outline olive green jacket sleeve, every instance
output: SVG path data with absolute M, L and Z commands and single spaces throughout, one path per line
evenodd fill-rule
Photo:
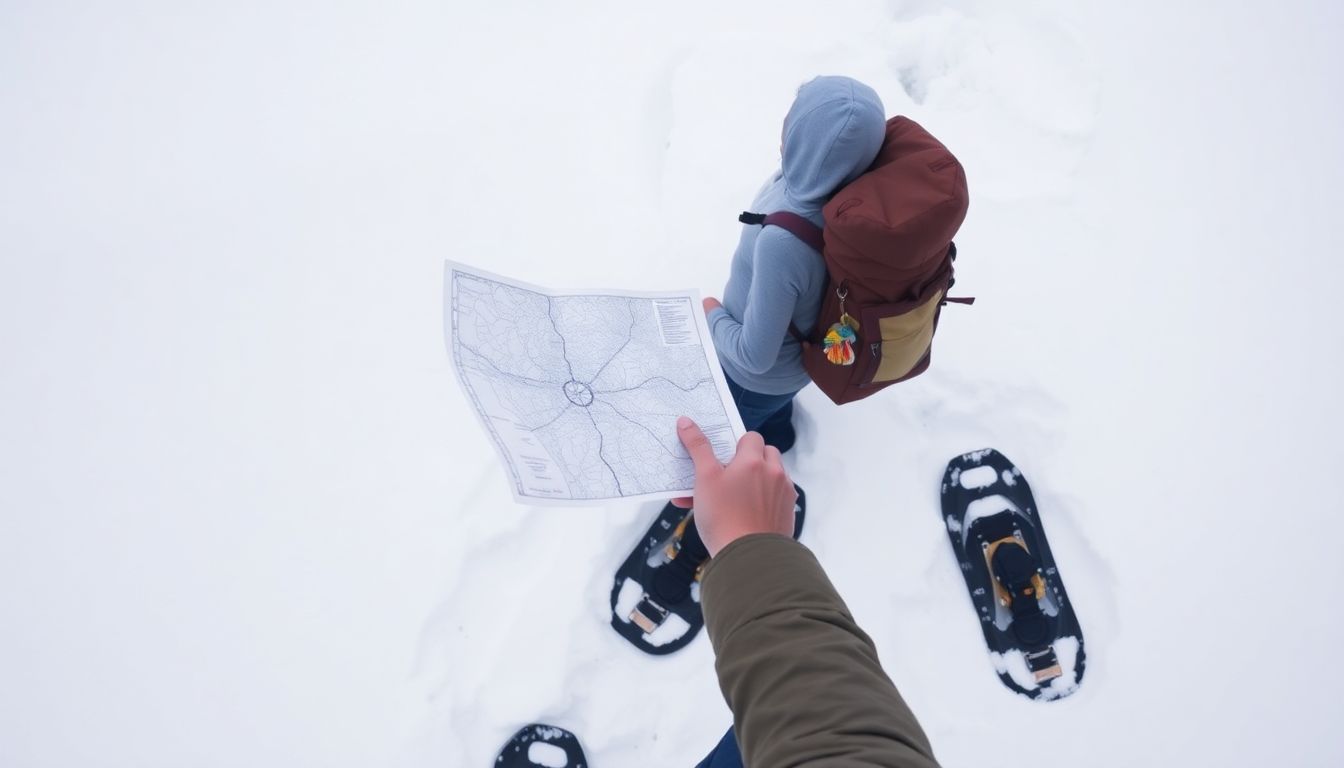
M 812 553 L 791 538 L 774 534 L 755 534 L 733 541 L 709 562 L 702 578 L 702 604 L 721 689 L 733 714 L 735 733 L 747 768 L 881 766 L 885 768 L 931 768 L 937 765 L 930 746 L 916 719 L 880 665 L 873 643 L 857 624 Z

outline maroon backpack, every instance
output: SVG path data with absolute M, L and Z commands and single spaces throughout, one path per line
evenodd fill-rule
M 793 326 L 789 331 L 802 342 L 803 365 L 819 388 L 838 404 L 862 399 L 890 385 L 918 375 L 929 368 L 932 341 L 942 306 L 948 302 L 973 303 L 973 299 L 949 299 L 946 294 L 952 286 L 956 247 L 951 241 L 967 214 L 968 192 L 963 167 L 946 148 L 913 120 L 898 116 L 888 121 L 885 140 L 872 168 L 837 192 L 823 210 L 824 229 L 794 213 L 742 214 L 743 223 L 781 226 L 822 254 L 829 275 L 815 329 L 806 338 Z

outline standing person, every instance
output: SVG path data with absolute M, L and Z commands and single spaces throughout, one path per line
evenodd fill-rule
M 708 322 L 729 387 L 747 430 L 759 432 L 765 443 L 783 453 L 792 447 L 797 437 L 792 423 L 792 398 L 811 381 L 802 364 L 801 343 L 790 336 L 790 325 L 805 335 L 811 331 L 820 310 L 828 272 L 819 252 L 781 227 L 745 225 L 734 254 L 722 304 L 713 297 L 703 300 Z M 783 122 L 780 169 L 770 177 L 753 202 L 754 209 L 769 213 L 788 212 L 822 226 L 822 209 L 836 191 L 865 172 L 873 163 L 887 134 L 884 108 L 875 90 L 849 77 L 827 76 L 803 84 Z M 666 505 L 617 573 L 611 595 L 612 627 L 638 648 L 650 654 L 672 653 L 692 641 L 704 622 L 695 586 L 708 555 L 687 509 Z M 795 510 L 794 535 L 801 533 L 806 501 L 801 491 Z M 621 599 L 630 580 L 641 587 L 632 606 Z M 678 635 L 668 632 L 671 617 L 680 618 Z
M 747 429 L 760 432 L 766 443 L 786 453 L 794 444 L 796 435 L 792 423 L 792 398 L 811 381 L 803 367 L 801 344 L 789 334 L 791 324 L 805 335 L 811 332 L 819 311 L 827 275 L 820 253 L 782 228 L 744 225 L 721 302 L 713 297 L 703 300 L 708 322 L 730 388 Z M 783 123 L 780 168 L 767 181 L 752 203 L 752 211 L 794 213 L 821 227 L 823 207 L 837 190 L 857 178 L 873 164 L 885 137 L 886 121 L 883 104 L 873 89 L 851 78 L 827 75 L 803 84 Z

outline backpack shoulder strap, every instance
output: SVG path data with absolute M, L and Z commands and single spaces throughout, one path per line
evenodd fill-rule
M 748 225 L 777 226 L 791 233 L 818 253 L 822 254 L 824 245 L 823 230 L 808 219 L 792 212 L 779 212 L 767 214 L 744 212 L 739 217 L 740 222 Z M 789 332 L 797 341 L 805 345 L 809 342 L 795 324 L 790 323 Z
M 768 214 L 762 214 L 745 212 L 739 216 L 739 222 L 750 225 L 777 226 L 789 232 L 820 254 L 823 252 L 824 241 L 822 228 L 800 215 L 791 212 L 784 211 Z

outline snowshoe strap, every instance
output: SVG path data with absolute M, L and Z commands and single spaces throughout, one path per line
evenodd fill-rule
M 1037 683 L 1043 683 L 1063 675 L 1063 671 L 1052 646 L 1041 650 L 1024 653 L 1025 660 Z
M 667 552 L 669 559 L 675 559 L 684 550 L 689 558 L 695 560 L 697 564 L 708 558 L 708 552 L 694 524 L 693 514 L 688 513 L 676 528 L 673 536 L 667 547 Z
M 653 572 L 652 584 L 645 587 L 649 590 L 628 617 L 647 634 L 653 632 L 667 619 L 671 612 L 669 606 L 675 606 L 690 598 L 690 585 L 696 580 L 701 566 L 710 556 L 699 534 L 692 517 L 688 517 L 678 529 L 678 536 L 669 544 L 671 559 Z
M 1041 610 L 1040 600 L 1045 595 L 1045 585 L 1034 558 L 1015 538 L 1008 538 L 996 543 L 992 557 L 993 576 L 1007 595 L 1012 615 L 1010 629 L 1024 648 L 1034 651 L 1048 649 L 1054 638 L 1055 621 Z
M 655 571 L 652 586 L 652 596 L 660 600 L 666 605 L 674 605 L 682 602 L 689 597 L 691 584 L 695 580 L 700 567 L 708 558 L 709 554 L 698 533 L 692 516 L 680 528 L 681 536 L 673 542 L 675 548 L 671 560 Z
M 645 595 L 629 616 L 630 621 L 637 625 L 645 634 L 651 634 L 665 621 L 670 613 L 667 609 L 658 604 Z

